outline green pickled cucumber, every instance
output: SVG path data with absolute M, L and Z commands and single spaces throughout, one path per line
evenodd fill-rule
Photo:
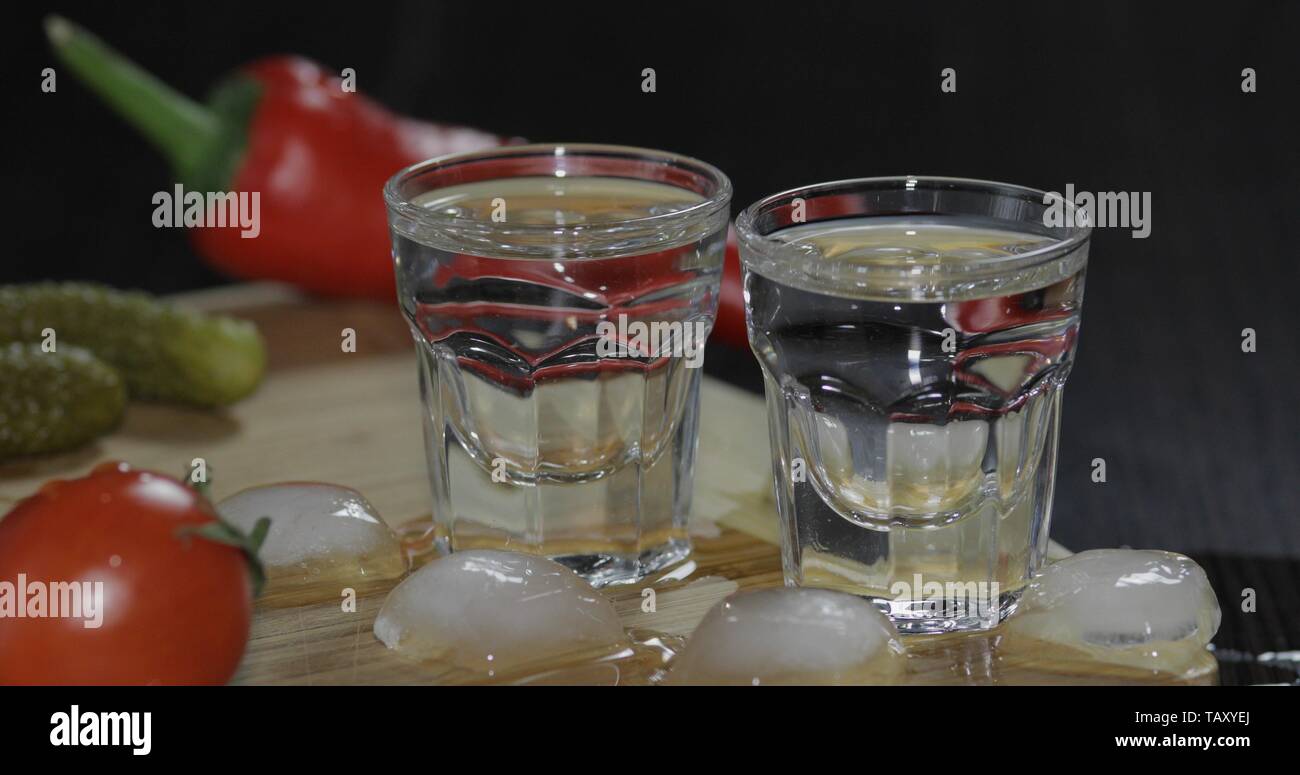
M 70 346 L 62 347 L 53 352 L 44 352 L 40 345 L 13 343 L 0 346 L 0 460 L 26 455 L 62 451 L 75 448 L 113 429 L 122 418 L 127 398 L 126 387 L 118 372 L 86 350 Z
M 132 398 L 207 407 L 224 406 L 249 395 L 259 383 L 265 370 L 266 356 L 264 344 L 255 326 L 250 322 L 180 309 L 143 293 L 119 291 L 95 284 L 40 284 L 0 286 L 0 342 L 42 343 L 47 329 L 52 329 L 59 349 L 65 344 L 85 348 L 120 371 Z

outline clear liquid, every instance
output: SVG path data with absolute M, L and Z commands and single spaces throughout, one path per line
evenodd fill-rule
M 692 191 L 661 183 L 623 178 L 586 176 L 578 177 L 527 176 L 515 178 L 482 181 L 430 191 L 414 200 L 415 204 L 450 215 L 490 222 L 495 214 L 500 222 L 511 224 L 571 226 L 582 224 L 609 223 L 677 211 L 704 200 Z
M 1061 388 L 1070 370 L 1083 292 L 1082 268 L 1041 288 L 1009 283 L 1003 296 L 950 301 L 941 300 L 909 301 L 872 296 L 873 270 L 915 266 L 947 269 L 1023 253 L 1052 241 L 1040 235 L 1008 232 L 951 217 L 916 220 L 866 218 L 817 223 L 783 230 L 778 238 L 815 248 L 805 264 L 774 279 L 752 271 L 745 280 L 751 308 L 751 341 L 765 373 L 779 507 L 787 537 L 783 561 L 788 583 L 841 589 L 878 599 L 905 632 L 993 626 L 1005 613 L 1046 552 Z
M 609 357 L 598 350 L 597 324 L 627 316 L 627 322 L 703 324 L 707 332 L 716 309 L 725 234 L 721 232 L 649 253 L 574 260 L 548 258 L 545 233 L 518 237 L 507 255 L 481 255 L 478 248 L 455 251 L 396 236 L 399 294 L 420 351 L 436 546 L 443 551 L 489 547 L 542 554 L 564 563 L 598 584 L 631 580 L 680 560 L 690 551 L 685 522 L 689 509 L 698 418 L 699 371 L 671 353 L 671 343 L 643 355 Z M 430 192 L 420 204 L 464 217 L 485 220 L 504 210 L 505 224 L 573 226 L 642 217 L 684 208 L 702 200 L 693 192 L 653 182 L 603 177 L 534 177 L 474 183 Z

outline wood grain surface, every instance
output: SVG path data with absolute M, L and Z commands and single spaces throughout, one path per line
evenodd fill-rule
M 119 431 L 76 453 L 0 466 L 0 509 L 5 509 L 50 478 L 78 476 L 103 459 L 123 459 L 137 467 L 181 474 L 196 456 L 207 460 L 217 500 L 250 486 L 290 480 L 332 482 L 361 490 L 392 526 L 428 516 L 429 504 L 411 337 L 395 309 L 369 303 L 305 301 L 276 286 L 240 286 L 184 297 L 180 302 L 197 308 L 231 310 L 258 323 L 268 342 L 271 373 L 257 394 L 221 413 L 133 403 Z M 484 676 L 409 661 L 391 653 L 372 634 L 373 621 L 392 581 L 361 590 L 355 612 L 345 612 L 334 598 L 295 607 L 260 607 L 238 683 L 450 683 L 496 681 L 635 684 L 654 680 L 662 666 L 662 648 L 679 647 L 708 609 L 733 591 L 781 584 L 775 508 L 770 492 L 767 432 L 762 398 L 708 377 L 702 391 L 701 432 L 691 530 L 696 547 L 691 561 L 643 584 L 605 589 L 639 645 L 621 657 L 533 667 L 525 673 Z M 998 633 L 907 639 L 911 683 L 1037 683 L 1214 682 L 1215 660 L 1205 653 L 1186 675 L 1155 674 L 1043 644 L 1010 644 Z M 658 602 L 654 613 L 642 612 L 640 589 L 655 584 Z M 339 344 L 345 327 L 356 331 L 357 352 L 345 354 Z

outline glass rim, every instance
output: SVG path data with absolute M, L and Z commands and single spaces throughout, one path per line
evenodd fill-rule
M 901 191 L 908 190 L 907 183 L 923 184 L 925 189 L 937 188 L 962 189 L 994 195 L 1000 194 L 1032 199 L 1044 205 L 1048 192 L 1016 184 L 979 179 L 943 176 L 899 175 L 841 179 L 796 187 L 763 197 L 745 208 L 737 217 L 735 223 L 738 241 L 753 254 L 748 258 L 742 250 L 742 263 L 748 267 L 757 260 L 775 260 L 782 252 L 787 260 L 796 260 L 796 254 L 788 251 L 789 243 L 758 232 L 754 224 L 760 213 L 780 202 L 793 199 L 803 194 L 810 198 L 838 189 L 871 189 Z M 1003 266 L 1020 268 L 1050 261 L 1073 252 L 1091 238 L 1091 225 L 1080 225 L 1072 219 L 1065 237 L 1033 250 L 978 262 L 979 269 L 993 270 Z M 1078 205 L 1061 196 L 1060 200 L 1071 213 L 1081 210 Z M 860 213 L 856 216 L 876 217 L 891 217 Z M 847 213 L 844 218 L 855 216 Z
M 729 177 L 715 166 L 696 158 L 671 152 L 634 146 L 588 143 L 533 143 L 528 144 L 500 146 L 439 156 L 413 164 L 398 171 L 384 184 L 383 195 L 391 216 L 398 215 L 425 228 L 481 229 L 487 226 L 503 226 L 477 218 L 449 215 L 416 204 L 400 190 L 402 185 L 422 175 L 441 169 L 450 169 L 459 165 L 515 157 L 552 155 L 558 157 L 614 157 L 659 162 L 688 169 L 714 182 L 717 189 L 701 201 L 679 210 L 639 217 L 569 225 L 531 224 L 509 224 L 508 231 L 513 234 L 553 235 L 558 237 L 620 235 L 629 230 L 655 229 L 674 224 L 687 224 L 707 219 L 728 206 L 734 192 Z M 495 179 L 507 180 L 517 176 L 503 176 Z

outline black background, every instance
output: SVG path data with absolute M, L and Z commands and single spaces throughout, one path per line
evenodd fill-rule
M 0 282 L 83 278 L 165 292 L 224 282 L 195 257 L 182 231 L 152 228 L 150 196 L 173 181 L 163 160 L 68 75 L 53 95 L 39 91 L 40 69 L 53 65 L 39 22 L 50 9 L 69 15 L 188 94 L 200 96 L 226 71 L 261 54 L 294 52 L 358 72 L 358 87 L 398 111 L 546 141 L 593 141 L 665 148 L 709 160 L 733 177 L 736 210 L 764 194 L 820 180 L 905 173 L 988 178 L 1053 190 L 1150 191 L 1154 202 L 1149 239 L 1133 240 L 1126 229 L 1102 229 L 1094 235 L 1078 358 L 1066 395 L 1053 536 L 1072 549 L 1123 545 L 1184 551 L 1208 567 L 1225 608 L 1227 645 L 1254 650 L 1296 648 L 1300 544 L 1300 429 L 1294 405 L 1300 380 L 1296 341 L 1300 182 L 1295 105 L 1300 97 L 1300 3 L 1226 3 L 1207 11 L 1154 3 L 892 5 L 809 1 L 769 3 L 520 4 L 491 2 L 29 4 L 6 12 L 3 53 L 8 90 L 7 245 Z M 758 389 L 752 358 L 711 348 L 708 371 Z M 1259 594 L 1258 614 L 1236 611 L 1243 586 Z M 957 93 L 940 92 L 940 70 L 957 70 Z M 1258 71 L 1258 93 L 1241 92 L 1242 68 Z M 1242 328 L 1257 330 L 1258 353 L 1241 352 Z M 657 92 L 641 92 L 641 69 L 656 68 Z M 1092 483 L 1090 462 L 1106 459 L 1108 482 Z

